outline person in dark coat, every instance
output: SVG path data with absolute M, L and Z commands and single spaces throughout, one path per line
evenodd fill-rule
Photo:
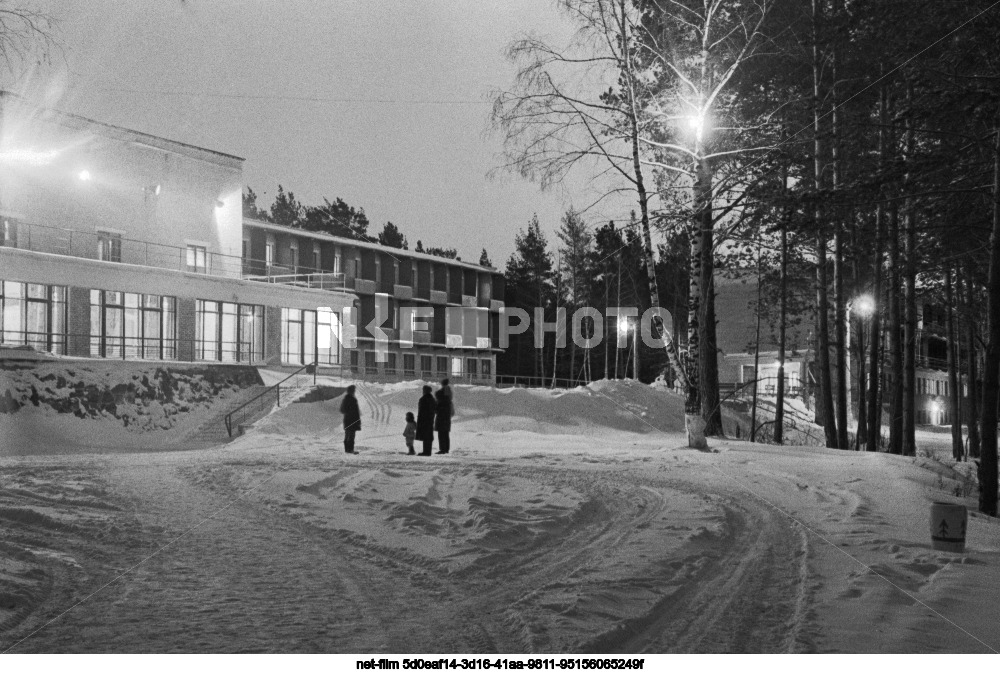
M 452 394 L 448 378 L 441 381 L 442 386 L 435 394 L 437 405 L 437 414 L 435 422 L 435 429 L 438 433 L 439 445 L 439 454 L 448 454 L 450 450 L 450 437 L 451 421 L 454 410 L 452 399 Z
M 434 434 L 434 420 L 437 409 L 437 405 L 433 394 L 431 386 L 424 385 L 423 388 L 423 394 L 418 403 L 417 426 L 416 439 L 423 442 L 423 452 L 417 455 L 426 456 L 430 456 L 432 453 Z
M 340 406 L 340 411 L 343 415 L 343 425 L 345 432 L 344 440 L 345 452 L 351 454 L 355 453 L 354 448 L 355 435 L 361 428 L 361 418 L 359 404 L 354 394 L 356 389 L 354 385 L 349 385 Z

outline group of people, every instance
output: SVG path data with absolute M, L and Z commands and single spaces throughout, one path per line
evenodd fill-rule
M 441 388 L 435 393 L 428 384 L 423 387 L 416 418 L 412 412 L 406 413 L 406 426 L 403 433 L 409 455 L 431 456 L 433 451 L 434 431 L 438 433 L 439 447 L 438 454 L 448 454 L 450 450 L 450 438 L 451 420 L 454 414 L 453 394 L 448 378 L 441 380 Z M 361 420 L 359 404 L 355 396 L 356 386 L 349 385 L 340 406 L 345 434 L 344 441 L 345 452 L 351 454 L 357 453 L 354 447 L 355 435 L 361 428 Z M 415 450 L 415 441 L 422 441 L 422 452 L 417 454 Z
M 451 420 L 454 413 L 453 397 L 448 378 L 441 380 L 441 387 L 437 392 L 432 394 L 432 386 L 424 385 L 422 390 L 423 394 L 418 403 L 418 410 L 416 420 L 412 412 L 407 412 L 404 434 L 409 455 L 417 455 L 428 456 L 432 454 L 435 430 L 438 434 L 439 444 L 438 454 L 448 454 L 450 450 L 450 438 Z M 415 454 L 414 440 L 420 440 L 423 445 L 421 454 Z

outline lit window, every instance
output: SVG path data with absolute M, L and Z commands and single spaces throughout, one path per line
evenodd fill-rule
M 207 250 L 205 246 L 193 245 L 187 245 L 187 272 L 206 273 Z
M 98 231 L 98 259 L 102 261 L 121 262 L 121 234 Z

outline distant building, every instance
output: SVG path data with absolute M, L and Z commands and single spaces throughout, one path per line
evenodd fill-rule
M 65 357 L 167 361 L 197 361 L 299 366 L 317 362 L 320 368 L 354 377 L 404 377 L 448 375 L 461 381 L 492 382 L 497 344 L 502 275 L 485 267 L 242 218 L 242 158 L 35 106 L 10 93 L 0 92 L 0 355 L 24 348 Z M 426 330 L 400 330 L 399 320 L 415 305 L 430 309 Z M 367 328 L 378 315 L 384 337 L 378 344 Z
M 750 275 L 734 278 L 725 277 L 720 274 L 716 279 L 717 342 L 719 350 L 719 379 L 722 390 L 752 391 L 754 378 L 754 350 L 758 351 L 757 392 L 763 395 L 776 395 L 778 356 L 777 329 L 766 318 L 761 320 L 758 343 L 755 305 L 757 297 L 756 276 Z M 917 424 L 938 425 L 951 424 L 951 389 L 947 368 L 947 349 L 946 314 L 940 307 L 921 301 L 918 305 L 915 411 Z M 787 328 L 786 339 L 785 379 L 786 395 L 803 397 L 810 408 L 814 405 L 816 382 L 814 364 L 814 332 L 812 316 L 791 316 L 790 321 L 799 321 Z M 857 399 L 857 355 L 848 356 L 848 365 L 852 373 L 848 400 Z M 969 392 L 966 379 L 960 375 L 962 403 Z M 856 336 L 857 324 L 853 318 L 850 339 Z M 857 410 L 849 400 L 849 412 L 853 419 Z M 888 381 L 883 370 L 882 390 L 887 390 Z M 887 411 L 891 400 L 884 394 L 883 405 Z
M 717 318 L 717 344 L 719 351 L 719 380 L 722 387 L 728 389 L 741 388 L 750 392 L 755 379 L 759 394 L 774 395 L 777 387 L 778 365 L 778 331 L 762 316 L 758 332 L 757 315 L 755 309 L 757 298 L 756 276 L 727 277 L 720 274 L 715 277 L 715 310 Z M 786 395 L 801 396 L 811 390 L 810 368 L 813 358 L 811 321 L 800 321 L 786 329 L 785 365 L 784 369 Z M 754 368 L 755 352 L 759 356 L 756 377 Z

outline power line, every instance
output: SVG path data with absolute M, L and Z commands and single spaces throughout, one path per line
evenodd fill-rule
M 371 104 L 375 103 L 388 104 L 417 105 L 490 105 L 490 101 L 482 100 L 460 99 L 413 99 L 391 98 L 358 98 L 338 97 L 228 93 L 199 92 L 176 90 L 149 90 L 114 88 L 100 88 L 89 90 L 105 93 L 121 93 L 135 95 L 173 96 L 197 98 L 231 99 L 236 100 L 263 100 L 324 103 L 338 103 L 351 104 L 356 103 Z

